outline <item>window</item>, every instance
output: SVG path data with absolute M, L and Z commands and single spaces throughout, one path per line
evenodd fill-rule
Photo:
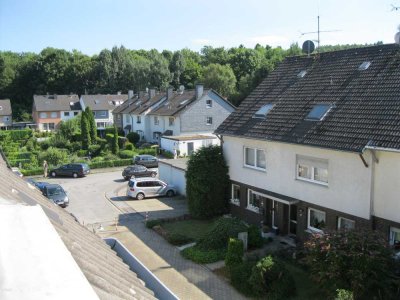
M 57 112 L 51 112 L 51 118 L 57 118 Z
M 240 186 L 235 184 L 232 184 L 231 197 L 231 203 L 239 206 L 240 204 Z
M 266 160 L 265 151 L 261 149 L 258 149 L 245 147 L 244 156 L 245 154 L 244 162 L 244 166 L 264 170 L 266 169 Z
M 154 125 L 159 125 L 159 120 L 158 116 L 154 116 Z
M 360 71 L 368 69 L 371 64 L 371 62 L 367 61 L 363 62 L 358 68 L 359 72 Z
M 70 112 L 64 112 L 64 116 L 67 117 L 71 116 L 70 115 Z
M 390 227 L 390 235 L 389 239 L 390 245 L 400 246 L 400 228 L 392 227 Z
M 247 209 L 257 212 L 260 212 L 260 208 L 262 205 L 262 199 L 263 199 L 262 195 L 252 190 L 248 190 L 248 196 Z
M 53 123 L 49 123 L 48 126 L 49 130 L 54 130 L 55 128 L 55 124 Z
M 211 139 L 206 139 L 202 141 L 202 146 L 207 147 L 213 144 L 213 140 Z
M 105 111 L 98 111 L 98 116 L 101 117 L 106 117 L 107 116 L 107 112 Z
M 137 123 L 141 123 L 141 116 L 138 115 L 137 118 Z
M 175 119 L 172 117 L 170 117 L 169 120 L 169 126 L 173 126 L 174 124 Z
M 212 125 L 212 117 L 206 117 L 206 125 Z
M 325 212 L 316 209 L 310 208 L 308 210 L 308 228 L 314 231 L 321 232 L 322 232 L 322 230 L 325 226 L 326 219 L 326 215 Z
M 74 116 L 77 116 L 79 112 L 74 112 Z
M 97 122 L 96 124 L 97 128 L 105 128 L 106 127 L 106 123 L 104 122 Z
M 206 100 L 206 108 L 211 108 L 212 106 L 212 100 L 208 99 L 210 100 Z
M 305 120 L 312 121 L 320 121 L 324 119 L 324 118 L 333 106 L 329 104 L 316 104 L 306 117 Z
M 265 119 L 267 114 L 268 114 L 273 107 L 275 105 L 271 104 L 267 104 L 263 106 L 253 115 L 253 118 L 260 118 Z
M 338 219 L 338 229 L 342 229 L 347 230 L 354 229 L 355 227 L 355 221 L 346 218 L 340 217 Z
M 127 114 L 125 116 L 125 122 L 128 123 L 130 122 L 130 116 L 131 115 Z
M 307 71 L 305 70 L 303 70 L 301 71 L 297 74 L 298 79 L 299 78 L 303 78 L 307 73 Z
M 10 119 L 10 117 L 6 116 L 4 116 L 3 119 L 3 121 L 8 122 Z
M 47 118 L 47 113 L 45 112 L 41 112 L 39 116 L 41 118 Z
M 308 181 L 324 185 L 328 185 L 328 161 L 323 159 L 319 159 L 306 157 L 298 155 L 297 158 L 297 179 Z

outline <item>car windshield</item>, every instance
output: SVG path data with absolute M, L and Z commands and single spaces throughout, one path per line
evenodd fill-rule
M 48 194 L 49 196 L 60 195 L 63 193 L 62 189 L 59 187 L 55 187 L 57 188 L 52 188 L 48 189 Z

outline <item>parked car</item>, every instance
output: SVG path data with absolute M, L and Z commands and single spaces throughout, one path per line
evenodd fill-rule
M 62 176 L 68 176 L 76 178 L 78 177 L 82 177 L 90 173 L 90 169 L 88 165 L 85 163 L 73 163 L 69 164 L 63 165 L 58 168 L 50 170 L 50 172 L 49 173 L 51 177 Z
M 158 166 L 158 159 L 155 157 L 151 155 L 138 155 L 133 158 L 133 164 L 142 165 L 148 168 L 157 168 Z
M 45 196 L 56 204 L 62 207 L 66 207 L 69 203 L 69 199 L 66 193 L 62 187 L 58 184 L 49 184 L 45 186 L 44 187 L 42 192 L 44 196 Z
M 170 185 L 158 179 L 152 178 L 134 178 L 129 181 L 127 189 L 127 196 L 130 197 L 135 198 L 140 201 L 146 197 L 163 196 L 171 197 L 177 194 L 176 189 L 173 185 Z
M 132 165 L 134 166 L 129 166 L 124 169 L 122 173 L 122 175 L 126 181 L 132 178 L 133 177 L 156 177 L 157 173 L 156 171 L 150 170 L 145 167 L 141 165 Z
M 25 179 L 27 183 L 31 185 L 32 187 L 36 188 L 42 192 L 43 192 L 43 188 L 50 183 L 46 182 L 36 181 L 35 180 L 31 178 L 27 178 Z

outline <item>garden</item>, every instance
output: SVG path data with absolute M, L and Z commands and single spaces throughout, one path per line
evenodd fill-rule
M 39 132 L 32 129 L 0 131 L 0 147 L 11 167 L 18 167 L 23 175 L 27 176 L 43 174 L 42 164 L 45 159 L 51 168 L 68 163 L 82 162 L 87 163 L 91 169 L 124 166 L 132 164 L 132 157 L 138 154 L 146 154 L 157 155 L 158 147 L 145 143 L 139 143 L 139 134 L 131 132 L 125 138 L 122 132 L 115 127 L 106 128 L 100 138 L 94 122 L 93 113 L 89 109 L 73 119 L 61 122 L 60 126 L 57 132 Z

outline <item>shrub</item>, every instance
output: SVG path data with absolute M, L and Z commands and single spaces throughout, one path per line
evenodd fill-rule
M 26 176 L 43 175 L 43 168 L 39 167 L 41 168 L 27 169 L 21 169 L 21 173 L 25 176 Z
M 162 155 L 166 158 L 170 159 L 174 158 L 174 154 L 172 152 L 165 150 L 162 152 Z
M 335 300 L 354 300 L 353 293 L 350 291 L 342 289 L 337 289 L 336 292 L 337 292 L 337 296 L 336 296 Z
M 130 151 L 135 150 L 134 145 L 132 143 L 128 142 L 127 142 L 125 144 L 125 150 L 132 150 Z
M 95 145 L 90 145 L 88 151 L 89 153 L 90 151 L 90 156 L 93 157 L 100 155 L 101 149 L 101 145 L 93 144 Z
M 375 297 L 389 299 L 399 297 L 399 280 L 394 278 L 394 274 L 392 253 L 384 236 L 375 231 L 347 230 L 349 231 L 327 231 L 322 235 L 312 235 L 305 245 L 307 260 L 314 278 L 325 286 L 334 294 L 336 289 L 344 289 L 352 291 L 355 299 L 373 298 Z
M 182 256 L 193 261 L 197 263 L 204 264 L 216 262 L 216 261 L 223 260 L 226 254 L 226 249 L 222 248 L 223 249 L 217 249 L 205 250 L 201 249 L 196 245 L 197 246 L 190 247 L 185 249 L 181 251 Z
M 92 160 L 89 164 L 90 168 L 94 169 L 99 168 L 115 167 L 131 165 L 132 161 L 131 159 L 123 159 L 111 160 L 107 160 L 103 159 L 102 161 L 94 161 Z
M 9 133 L 10 138 L 14 141 L 21 140 L 26 140 L 33 136 L 33 133 L 31 129 L 25 129 L 21 130 L 10 130 Z
M 160 225 L 162 224 L 162 220 L 158 219 L 154 219 L 156 220 L 150 220 L 146 221 L 146 227 L 149 228 L 154 228 L 152 227 Z
M 42 150 L 46 150 L 51 147 L 51 144 L 49 140 L 45 140 L 41 142 L 40 141 L 39 145 Z
M 77 154 L 78 157 L 86 157 L 88 155 L 88 151 L 83 149 L 79 149 L 81 150 L 78 150 L 76 154 Z
M 144 149 L 138 149 L 135 151 L 139 154 L 146 154 L 156 156 L 157 154 L 157 149 L 153 148 L 146 148 Z
M 67 161 L 68 156 L 67 152 L 56 148 L 51 147 L 46 150 L 46 151 L 39 154 L 39 160 L 41 163 L 44 159 L 45 160 L 47 161 L 49 165 L 55 166 L 63 163 Z
M 49 144 L 50 142 L 51 146 L 58 148 L 70 148 L 70 141 L 63 136 L 59 134 L 57 134 L 50 139 L 49 140 Z
M 120 151 L 119 152 L 119 157 L 122 158 L 130 158 L 132 159 L 135 154 L 135 152 L 130 150 L 122 150 Z
M 187 244 L 194 241 L 193 239 L 184 235 L 177 233 L 171 233 L 173 234 L 168 234 L 166 238 L 169 243 L 173 245 L 178 245 L 178 246 L 182 245 Z
M 229 183 L 228 168 L 225 162 L 220 146 L 210 146 L 201 148 L 192 155 L 188 161 L 186 174 L 187 186 L 186 185 L 189 212 L 194 218 L 207 219 L 226 212 L 228 205 L 228 195 Z
M 70 145 L 70 149 L 72 152 L 76 152 L 82 149 L 81 144 L 80 142 L 76 141 L 72 142 Z
M 243 253 L 244 255 L 243 243 L 240 239 L 230 238 L 229 240 L 227 254 L 225 258 L 225 265 L 230 268 L 231 267 L 238 264 L 242 263 Z
M 126 136 L 130 143 L 134 144 L 138 143 L 140 139 L 140 135 L 137 133 L 135 132 L 131 132 L 126 135 L 128 136 Z
M 249 297 L 251 297 L 255 296 L 252 285 L 249 283 L 249 279 L 252 273 L 252 270 L 255 265 L 255 262 L 251 261 L 245 261 L 243 263 L 231 266 L 229 269 L 230 281 L 233 286 L 240 292 Z
M 240 220 L 236 218 L 230 218 L 222 217 L 216 221 L 213 227 L 203 238 L 199 239 L 198 243 L 198 247 L 205 250 L 212 249 L 227 248 L 228 238 L 237 238 L 239 232 L 243 232 L 247 231 L 246 225 Z
M 113 140 L 114 136 L 113 134 L 109 133 L 105 135 L 105 139 L 109 145 L 110 144 L 111 144 Z
M 127 143 L 127 138 L 119 136 L 118 139 L 118 145 L 120 149 L 124 148 L 125 146 L 126 141 Z
M 248 229 L 248 244 L 249 248 L 258 248 L 262 247 L 263 243 L 264 243 L 263 238 L 262 238 L 260 229 L 256 226 L 254 225 L 250 225 Z

